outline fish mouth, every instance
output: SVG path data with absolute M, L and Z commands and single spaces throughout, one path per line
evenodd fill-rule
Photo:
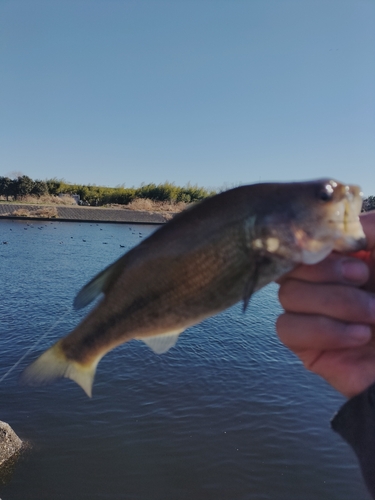
M 344 252 L 351 251 L 357 251 L 366 247 L 366 239 L 359 217 L 362 206 L 363 195 L 358 186 L 350 186 L 346 185 L 341 187 L 342 193 L 341 199 L 335 202 L 331 208 L 328 220 L 328 223 L 331 228 L 334 243 L 333 250 Z
M 320 205 L 322 211 L 320 213 L 320 223 L 317 223 L 313 231 L 308 235 L 302 230 L 294 231 L 296 240 L 301 251 L 301 261 L 306 264 L 314 264 L 324 259 L 331 251 L 346 252 L 354 252 L 366 248 L 366 238 L 359 217 L 362 205 L 362 194 L 359 187 L 345 185 L 331 181 L 333 192 L 333 199 L 323 205 Z

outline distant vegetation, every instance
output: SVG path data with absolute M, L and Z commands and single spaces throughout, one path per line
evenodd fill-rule
M 190 185 L 179 187 L 172 183 L 166 182 L 162 184 L 145 184 L 138 188 L 128 188 L 121 186 L 113 188 L 90 185 L 71 184 L 55 178 L 44 181 L 40 180 L 33 180 L 24 174 L 14 179 L 0 176 L 0 197 L 13 201 L 30 201 L 30 196 L 38 199 L 43 203 L 48 203 L 46 198 L 67 195 L 79 195 L 81 202 L 86 205 L 95 206 L 112 205 L 110 204 L 130 205 L 129 208 L 143 210 L 147 209 L 152 210 L 152 206 L 146 208 L 147 200 L 159 203 L 162 208 L 168 204 L 177 205 L 182 205 L 198 201 L 215 194 L 215 191 L 209 191 L 204 188 Z M 362 212 L 375 210 L 375 196 L 364 198 Z M 66 204 L 74 202 L 70 197 L 67 199 L 59 198 L 59 203 Z M 56 198 L 48 200 L 56 204 Z
M 39 208 L 32 210 L 27 209 L 23 208 L 16 210 L 12 213 L 12 216 L 23 217 L 27 217 L 50 218 L 57 218 L 58 214 L 56 207 L 52 206 L 53 207 L 47 207 Z
M 72 195 L 79 195 L 80 199 L 85 205 L 98 206 L 113 204 L 120 204 L 127 205 L 136 199 L 147 199 L 158 202 L 179 203 L 189 203 L 198 201 L 216 193 L 209 191 L 201 187 L 188 185 L 184 187 L 178 187 L 172 183 L 166 182 L 158 185 L 154 184 L 145 184 L 138 188 L 128 188 L 121 186 L 113 188 L 88 185 L 70 184 L 63 180 L 51 179 L 45 181 L 37 180 L 33 180 L 29 177 L 24 175 L 13 179 L 6 177 L 0 177 L 0 196 L 4 197 L 7 201 L 11 200 L 16 201 L 24 199 L 28 196 L 34 196 L 38 198 L 42 198 L 47 195 L 53 196 L 57 196 L 65 194 Z
M 362 212 L 366 212 L 371 210 L 375 210 L 375 196 L 370 196 L 366 198 L 363 200 Z

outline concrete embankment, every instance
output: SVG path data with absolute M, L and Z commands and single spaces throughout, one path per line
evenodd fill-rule
M 140 211 L 134 211 L 125 209 L 93 207 L 67 206 L 52 206 L 40 205 L 12 204 L 0 203 L 0 218 L 6 218 L 26 220 L 47 220 L 107 223 L 126 223 L 149 224 L 161 224 L 167 222 L 173 215 L 172 213 L 165 214 L 152 212 Z M 41 212 L 48 213 L 47 209 L 51 209 L 56 215 L 52 217 L 37 215 Z M 21 210 L 28 213 L 27 216 L 16 215 Z

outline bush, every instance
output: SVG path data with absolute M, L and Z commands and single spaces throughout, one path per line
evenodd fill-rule
M 34 185 L 30 193 L 30 194 L 38 197 L 39 198 L 44 195 L 48 194 L 48 188 L 46 182 L 38 180 L 37 179 L 34 183 Z
M 197 186 L 178 187 L 171 183 L 166 182 L 166 183 L 157 185 L 153 184 L 144 185 L 136 190 L 136 197 L 150 199 L 154 201 L 183 202 L 188 203 L 198 201 L 215 194 Z
M 19 197 L 35 196 L 39 198 L 48 195 L 55 197 L 62 194 L 70 195 L 75 194 L 79 195 L 82 203 L 86 205 L 97 206 L 109 204 L 116 204 L 127 205 L 137 198 L 152 200 L 154 202 L 158 202 L 174 204 L 179 203 L 190 203 L 198 201 L 214 194 L 201 187 L 188 185 L 184 187 L 179 187 L 172 183 L 167 182 L 157 185 L 155 183 L 145 184 L 138 188 L 127 188 L 120 186 L 113 188 L 90 185 L 69 184 L 62 179 L 55 178 L 44 181 L 38 180 L 34 181 L 30 178 L 26 176 L 21 176 L 16 179 L 11 179 L 4 177 L 0 177 L 0 196 L 6 196 L 7 200 L 10 195 L 15 199 Z
M 6 177 L 0 177 L 0 196 L 2 196 L 6 197 L 7 202 L 9 198 L 9 196 L 12 196 L 12 181 L 10 178 Z
M 18 177 L 16 181 L 15 182 L 15 196 L 16 200 L 19 197 L 25 196 L 31 193 L 34 187 L 34 181 L 29 177 L 25 175 Z
M 369 196 L 369 197 L 364 199 L 363 202 L 362 208 L 362 212 L 366 212 L 371 210 L 375 210 L 375 196 Z

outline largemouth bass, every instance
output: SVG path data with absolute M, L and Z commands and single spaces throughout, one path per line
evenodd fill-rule
M 74 302 L 76 308 L 82 308 L 103 293 L 103 298 L 72 332 L 52 346 L 23 372 L 22 381 L 30 385 L 42 385 L 61 377 L 73 379 L 90 397 L 96 368 L 100 360 L 106 353 L 122 343 L 135 339 L 142 340 L 158 353 L 163 353 L 175 344 L 179 335 L 187 328 L 243 300 L 244 311 L 253 293 L 301 263 L 313 264 L 323 260 L 333 249 L 340 252 L 355 251 L 365 248 L 365 237 L 358 216 L 363 202 L 358 186 L 348 186 L 329 179 L 315 181 L 299 183 L 272 183 L 243 186 L 218 194 L 195 205 L 177 216 L 96 276 L 79 292 Z

